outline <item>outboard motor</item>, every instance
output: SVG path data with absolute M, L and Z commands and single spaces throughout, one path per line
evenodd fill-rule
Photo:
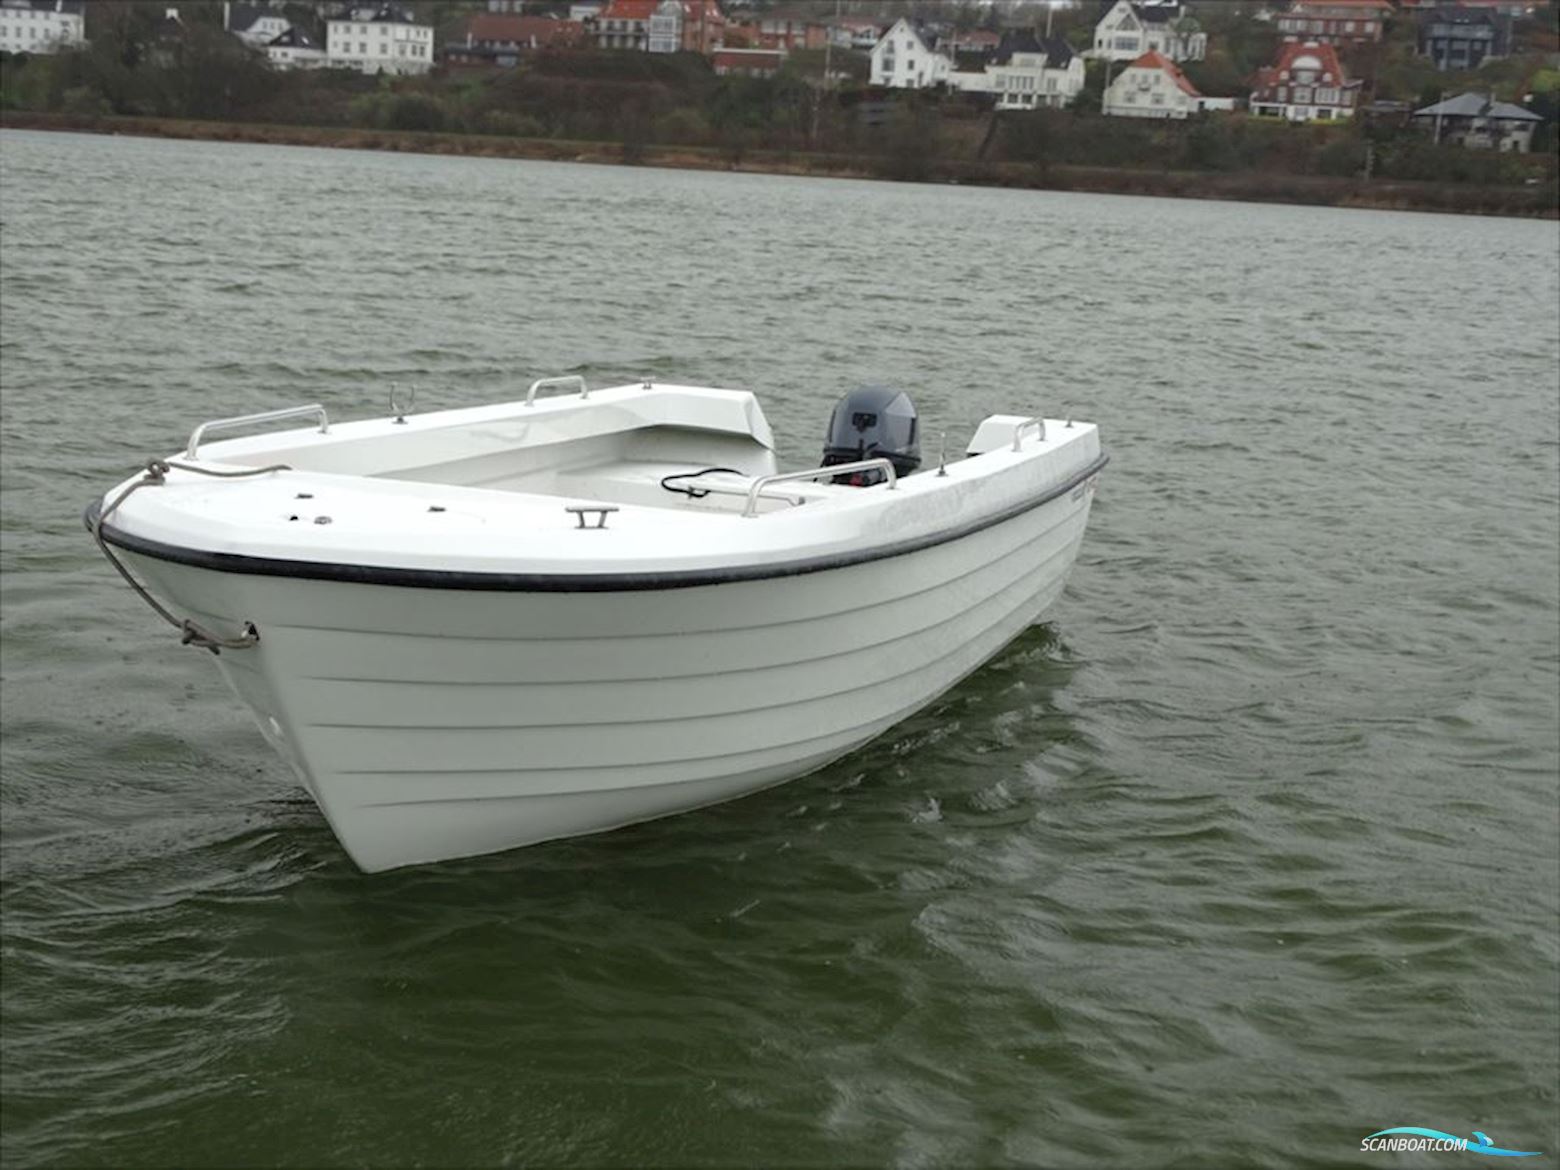
M 824 467 L 881 457 L 890 458 L 898 475 L 908 475 L 920 466 L 919 432 L 917 412 L 907 393 L 889 387 L 865 386 L 848 393 L 837 402 L 831 416 L 822 463 Z M 837 476 L 832 482 L 866 487 L 884 481 L 886 476 L 876 469 Z

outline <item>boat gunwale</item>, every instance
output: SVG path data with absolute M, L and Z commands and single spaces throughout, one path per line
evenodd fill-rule
M 203 550 L 133 535 L 108 523 L 101 526 L 102 538 L 116 547 L 159 560 L 224 573 L 409 588 L 462 591 L 564 593 L 644 591 L 688 588 L 798 576 L 898 557 L 957 540 L 1005 522 L 1063 496 L 1100 473 L 1111 459 L 1103 452 L 1089 464 L 1037 496 L 957 526 L 869 548 L 782 561 L 713 568 L 634 572 L 582 573 L 520 573 L 496 571 L 427 569 L 330 561 L 299 560 Z M 95 497 L 82 513 L 87 530 L 96 530 L 103 501 Z

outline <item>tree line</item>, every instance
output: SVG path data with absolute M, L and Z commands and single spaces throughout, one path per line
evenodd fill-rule
M 1363 176 L 1493 185 L 1554 182 L 1554 122 L 1548 122 L 1532 158 L 1436 146 L 1401 120 L 1360 119 L 1332 125 L 1291 125 L 1231 114 L 1205 114 L 1180 123 L 1102 117 L 1097 110 L 1102 68 L 1091 62 L 1089 95 L 1069 109 L 997 114 L 986 97 L 920 92 L 873 94 L 859 84 L 823 85 L 820 54 L 795 53 L 775 77 L 718 76 L 699 55 L 577 51 L 536 54 L 514 69 L 442 72 L 414 78 L 371 77 L 341 69 L 279 71 L 221 28 L 219 8 L 195 6 L 193 18 L 172 29 L 160 21 L 160 5 L 112 5 L 87 46 L 54 54 L 0 58 L 0 107 L 84 115 L 125 115 L 620 143 L 629 162 L 651 145 L 717 150 L 735 164 L 751 151 L 812 152 L 854 156 L 868 172 L 899 178 L 930 177 L 943 162 L 1028 166 L 1042 182 L 1053 168 L 1086 167 L 1347 177 Z M 1205 70 L 1236 68 L 1268 51 L 1261 28 L 1241 38 L 1221 32 L 1225 61 L 1204 62 Z M 830 64 L 864 76 L 864 59 L 836 50 Z

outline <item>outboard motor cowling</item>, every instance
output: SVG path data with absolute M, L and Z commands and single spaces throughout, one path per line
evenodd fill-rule
M 864 386 L 848 393 L 837 402 L 831 416 L 822 463 L 824 467 L 881 457 L 890 458 L 898 475 L 908 475 L 920 466 L 918 415 L 910 397 L 904 391 L 882 386 Z M 878 470 L 837 476 L 833 482 L 864 486 L 882 482 L 886 477 Z

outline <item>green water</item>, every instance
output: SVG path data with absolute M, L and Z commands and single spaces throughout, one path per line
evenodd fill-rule
M 1560 1014 L 1560 230 L 1555 223 L 843 182 L 9 132 L 0 135 L 0 718 L 0 1128 L 4 1165 L 1312 1166 L 1457 1164 L 1472 1155 L 1363 1154 L 1360 1139 L 1387 1126 L 1423 1125 L 1557 1158 Z M 826 771 L 746 800 L 596 838 L 365 878 L 200 653 L 182 648 L 101 561 L 79 523 L 86 500 L 211 417 L 319 400 L 338 418 L 385 413 L 389 381 L 419 384 L 419 408 L 496 402 L 556 372 L 612 383 L 644 374 L 755 389 L 792 467 L 816 458 L 832 399 L 863 380 L 902 384 L 954 449 L 988 412 L 1070 412 L 1101 424 L 1111 455 L 1076 573 L 1049 620 L 930 710 Z

